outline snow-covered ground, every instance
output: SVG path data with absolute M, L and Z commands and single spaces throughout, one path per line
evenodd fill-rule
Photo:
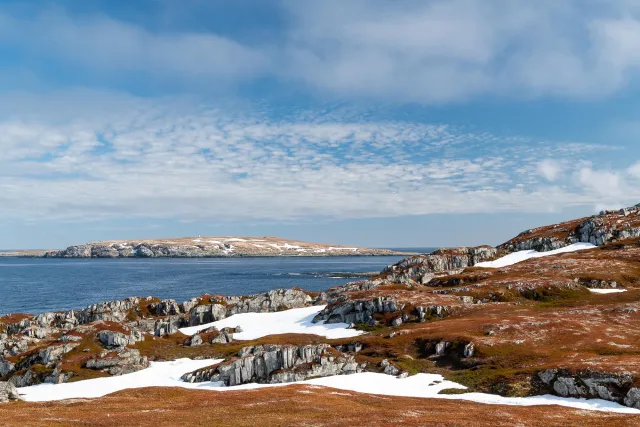
M 617 293 L 626 292 L 626 289 L 601 289 L 589 288 L 590 291 L 594 293 L 604 294 Z
M 200 331 L 213 326 L 219 329 L 226 327 L 232 328 L 240 326 L 243 332 L 233 334 L 235 340 L 251 340 L 270 335 L 293 333 L 300 334 L 313 334 L 332 339 L 354 337 L 362 334 L 364 332 L 353 329 L 347 329 L 348 325 L 344 323 L 326 324 L 324 322 L 312 323 L 313 317 L 326 306 L 314 306 L 271 313 L 249 313 L 237 314 L 216 322 L 179 329 L 184 334 L 190 336 Z
M 204 360 L 179 359 L 171 362 L 151 362 L 149 368 L 133 373 L 120 376 L 100 378 L 60 384 L 42 384 L 28 387 L 20 388 L 19 392 L 26 401 L 50 401 L 77 398 L 95 398 L 126 389 L 156 386 L 177 387 L 184 387 L 189 385 L 180 380 L 181 375 L 223 361 L 211 359 Z
M 597 399 L 587 400 L 583 399 L 561 398 L 549 395 L 523 398 L 508 398 L 482 393 L 471 393 L 452 395 L 438 395 L 443 389 L 466 389 L 462 385 L 444 380 L 442 376 L 433 374 L 419 374 L 402 379 L 379 373 L 361 373 L 357 374 L 320 378 L 292 384 L 301 384 L 329 387 L 342 390 L 381 395 L 462 400 L 488 404 L 497 404 L 517 406 L 554 405 L 590 410 L 635 414 L 640 414 L 640 410 L 630 408 L 614 403 Z M 197 360 L 182 359 L 172 362 L 152 362 L 149 369 L 117 377 L 102 378 L 55 385 L 51 384 L 43 384 L 19 389 L 20 393 L 26 401 L 51 401 L 75 398 L 91 398 L 100 397 L 120 390 L 156 386 L 218 391 L 241 390 L 269 387 L 287 386 L 291 384 L 249 384 L 233 387 L 224 387 L 219 383 L 208 382 L 193 384 L 180 381 L 182 375 L 197 369 L 218 363 L 222 360 Z
M 545 252 L 540 252 L 531 250 L 515 252 L 493 261 L 482 262 L 475 264 L 475 267 L 492 268 L 500 268 L 512 265 L 533 258 L 545 257 L 559 254 L 591 249 L 595 248 L 596 246 L 590 243 L 577 243 L 559 249 Z

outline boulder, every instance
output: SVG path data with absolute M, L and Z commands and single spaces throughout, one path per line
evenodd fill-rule
M 14 400 L 20 400 L 20 396 L 17 389 L 12 383 L 8 382 L 0 382 L 0 403 L 5 403 Z
M 135 344 L 137 342 L 144 340 L 144 337 L 140 333 L 133 329 L 130 335 L 125 335 L 124 333 L 113 331 L 108 330 L 104 330 L 99 332 L 97 336 L 99 340 L 104 346 L 109 347 L 122 347 Z
M 205 305 L 200 305 L 195 307 L 190 311 L 188 320 L 189 326 L 196 326 L 211 323 L 223 319 L 227 317 L 227 308 L 221 304 L 209 304 Z

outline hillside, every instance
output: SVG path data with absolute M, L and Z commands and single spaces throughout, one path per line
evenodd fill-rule
M 525 232 L 497 248 L 487 246 L 438 250 L 428 255 L 414 255 L 384 269 L 378 276 L 315 293 L 294 289 L 242 296 L 203 295 L 183 302 L 146 297 L 96 304 L 83 310 L 35 315 L 14 314 L 0 319 L 0 380 L 15 383 L 25 400 L 38 401 L 100 397 L 97 401 L 82 401 L 78 409 L 65 403 L 17 403 L 0 407 L 0 415 L 7 418 L 46 409 L 49 418 L 66 417 L 88 422 L 82 411 L 102 411 L 106 404 L 112 414 L 122 414 L 125 408 L 162 411 L 162 421 L 150 416 L 139 421 L 141 425 L 156 419 L 158 426 L 176 419 L 213 420 L 188 410 L 188 401 L 213 402 L 238 424 L 262 421 L 268 425 L 293 423 L 328 424 L 327 411 L 347 422 L 353 409 L 373 425 L 384 425 L 391 417 L 399 423 L 483 424 L 510 425 L 517 421 L 526 425 L 637 425 L 640 410 L 640 210 L 637 206 Z M 554 404 L 577 409 L 517 406 Z M 123 387 L 175 387 L 123 391 Z M 549 250 L 540 253 L 530 248 L 539 243 Z M 270 388 L 278 384 L 296 382 L 296 387 Z M 261 402 L 271 402 L 268 409 L 253 409 Z M 258 384 L 267 388 L 249 391 Z

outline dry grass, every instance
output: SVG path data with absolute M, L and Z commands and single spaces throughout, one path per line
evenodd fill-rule
M 98 400 L 80 399 L 48 403 L 20 403 L 0 405 L 0 418 L 3 426 L 65 426 L 70 425 L 100 427 L 105 426 L 136 426 L 171 427 L 179 425 L 202 426 L 281 426 L 292 425 L 325 426 L 356 425 L 384 426 L 388 425 L 491 426 L 576 426 L 585 427 L 606 425 L 627 426 L 639 425 L 640 417 L 597 412 L 590 412 L 554 406 L 524 407 L 485 405 L 459 401 L 378 396 L 311 386 L 289 386 L 276 388 L 231 392 L 200 391 L 169 388 L 151 388 L 123 391 Z

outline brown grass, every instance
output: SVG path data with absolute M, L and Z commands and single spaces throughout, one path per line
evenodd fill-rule
M 524 407 L 485 405 L 459 401 L 379 396 L 307 386 L 288 386 L 257 390 L 217 392 L 164 388 L 151 388 L 123 391 L 97 400 L 81 399 L 48 403 L 20 403 L 0 405 L 0 419 L 5 427 L 62 426 L 70 425 L 100 427 L 105 426 L 143 426 L 164 427 L 181 425 L 204 426 L 275 426 L 298 425 L 321 426 L 358 425 L 384 426 L 388 425 L 491 426 L 576 426 L 585 427 L 606 425 L 627 426 L 639 425 L 640 417 L 597 412 L 590 412 L 554 406 Z

